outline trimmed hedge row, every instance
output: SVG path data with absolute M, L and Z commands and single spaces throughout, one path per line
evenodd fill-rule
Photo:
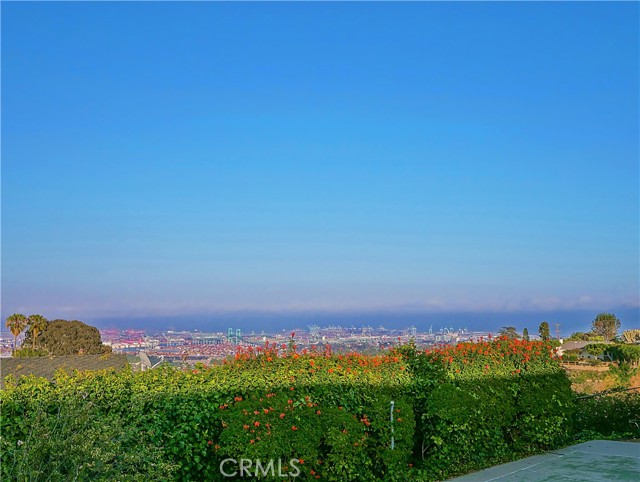
M 299 472 L 298 480 L 362 481 L 434 480 L 567 443 L 571 435 L 572 397 L 569 381 L 557 363 L 550 347 L 539 342 L 520 342 L 501 339 L 473 344 L 464 344 L 423 352 L 410 344 L 381 356 L 335 355 L 328 352 L 296 352 L 295 344 L 248 351 L 226 365 L 183 371 L 166 367 L 144 372 L 58 374 L 54 384 L 37 378 L 23 378 L 0 393 L 0 419 L 3 480 L 107 480 L 235 480 L 221 476 L 220 465 L 225 459 L 276 460 L 275 473 L 268 473 L 266 478 L 280 479 L 278 469 L 286 473 Z M 295 468 L 290 460 L 300 460 Z

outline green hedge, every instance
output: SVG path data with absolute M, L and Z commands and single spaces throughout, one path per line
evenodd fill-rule
M 334 355 L 327 353 L 295 353 L 295 346 L 244 353 L 226 365 L 185 371 L 166 367 L 144 372 L 99 372 L 70 375 L 61 373 L 53 383 L 31 377 L 9 384 L 0 395 L 0 419 L 3 480 L 66 480 L 75 468 L 78 480 L 234 480 L 221 477 L 219 466 L 226 459 L 280 459 L 287 467 L 291 458 L 301 459 L 299 480 L 364 481 L 433 480 L 565 444 L 571 433 L 572 399 L 568 380 L 560 368 L 551 347 L 538 342 L 497 340 L 423 352 L 410 345 L 382 356 Z M 71 444 L 80 447 L 69 457 L 63 448 Z M 393 425 L 390 420 L 394 401 Z M 55 440 L 53 447 L 45 440 Z
M 589 440 L 595 438 L 640 438 L 640 393 L 632 391 L 584 397 L 577 399 L 576 406 L 575 428 L 577 433 L 576 437 L 581 440 Z

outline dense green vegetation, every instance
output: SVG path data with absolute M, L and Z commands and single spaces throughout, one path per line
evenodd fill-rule
M 168 367 L 142 372 L 59 374 L 54 383 L 32 377 L 10 382 L 0 396 L 0 419 L 3 480 L 227 480 L 220 475 L 220 463 L 226 459 L 280 459 L 286 465 L 292 458 L 300 459 L 298 480 L 363 481 L 436 480 L 563 445 L 601 428 L 582 407 L 603 401 L 577 402 L 549 343 L 502 339 L 439 348 L 425 352 L 408 345 L 378 356 L 332 354 L 329 350 L 297 352 L 293 336 L 289 344 L 242 352 L 226 364 L 184 371 Z M 620 418 L 611 434 L 633 434 L 634 427 Z M 616 402 L 634 411 L 637 406 L 616 398 Z
M 14 345 L 13 356 L 20 357 L 57 356 L 87 354 L 102 354 L 111 352 L 111 347 L 102 344 L 101 337 L 98 329 L 77 320 L 70 321 L 61 319 L 49 321 L 43 316 L 37 314 L 27 317 L 21 314 L 13 314 L 7 318 L 6 325 L 11 331 L 14 336 Z M 20 349 L 17 348 L 17 336 L 25 330 L 25 337 Z

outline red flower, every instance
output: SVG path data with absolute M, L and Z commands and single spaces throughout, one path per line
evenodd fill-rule
M 295 426 L 293 426 L 292 425 L 291 430 L 296 431 L 299 429 Z
M 279 419 L 283 419 L 285 416 L 284 412 L 283 414 L 282 412 L 279 417 L 281 418 Z

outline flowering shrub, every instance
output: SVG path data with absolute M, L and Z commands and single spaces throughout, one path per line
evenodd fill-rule
M 317 402 L 310 396 L 288 398 L 291 394 L 284 393 L 268 393 L 263 396 L 236 397 L 233 402 L 220 406 L 222 432 L 214 449 L 221 460 L 228 458 L 236 459 L 265 460 L 275 459 L 286 460 L 297 459 L 301 461 L 301 480 L 322 478 L 326 480 L 344 481 L 357 480 L 376 480 L 407 464 L 411 453 L 413 429 L 409 406 L 403 405 L 409 416 L 395 421 L 396 429 L 394 434 L 398 442 L 394 450 L 390 450 L 389 410 L 382 412 L 373 408 L 359 417 L 346 411 L 343 407 L 325 406 Z
M 41 412 L 54 413 L 67 401 L 89 407 L 96 420 L 109 421 L 113 426 L 126 427 L 130 436 L 121 439 L 122 451 L 133 450 L 135 439 L 152 451 L 144 460 L 162 460 L 166 465 L 138 463 L 139 476 L 151 480 L 163 466 L 167 480 L 225 480 L 220 473 L 220 462 L 226 459 L 300 460 L 300 480 L 362 481 L 407 479 L 417 474 L 420 480 L 434 479 L 559 445 L 567 438 L 571 408 L 569 385 L 550 346 L 543 343 L 500 339 L 420 351 L 412 344 L 375 356 L 331 354 L 330 349 L 298 351 L 293 335 L 289 343 L 241 350 L 234 359 L 220 366 L 181 370 L 165 367 L 138 373 L 126 372 L 60 373 L 54 383 L 31 377 L 9 384 L 0 396 L 3 461 L 8 453 L 19 458 L 25 447 L 17 444 L 31 433 L 31 423 Z M 2 478 L 16 479 L 15 465 L 2 464 Z
M 427 476 L 438 478 L 483 467 L 512 458 L 518 454 L 523 455 L 558 446 L 567 441 L 571 430 L 571 414 L 573 402 L 570 384 L 555 355 L 555 349 L 543 342 L 502 338 L 473 343 L 467 342 L 452 346 L 443 346 L 420 352 L 410 345 L 401 350 L 408 360 L 414 383 L 421 383 L 421 388 L 414 391 L 416 417 L 419 421 L 417 425 L 415 446 L 416 466 L 427 470 Z

